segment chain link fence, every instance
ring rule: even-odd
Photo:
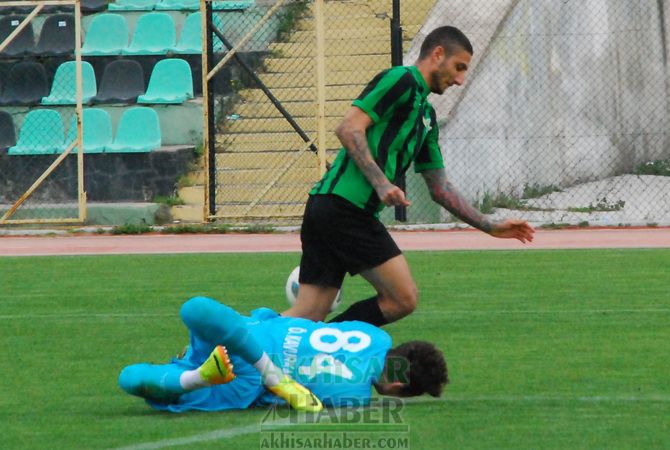
[[[455,0],[402,0],[400,4],[404,65],[413,64],[424,36],[437,26],[448,24],[461,28],[473,41],[475,53],[465,86],[450,88],[443,96],[431,96],[440,124],[440,139],[449,178],[468,199],[493,218],[520,217],[538,224],[581,224],[602,225],[670,223],[670,154],[668,139],[666,1],[589,0],[585,1],[505,0],[494,2]],[[216,123],[215,168],[216,175],[215,216],[229,219],[258,219],[273,223],[299,220],[308,191],[321,174],[324,160],[332,160],[340,145],[333,131],[352,101],[375,74],[391,65],[391,26],[393,1],[323,1],[322,15],[315,14],[316,1],[258,2],[220,28],[232,47],[250,30],[255,30],[237,53],[254,75],[232,58],[227,69],[214,77]],[[451,216],[431,201],[420,176],[408,172],[407,193],[413,204],[407,211],[408,223],[454,223]],[[394,211],[388,208],[381,217],[388,223],[396,222]],[[319,46],[319,16],[323,25],[323,47]],[[265,17],[271,8],[277,8],[270,18]],[[321,61],[325,70],[318,76]]]
[[[82,220],[83,208],[80,201],[80,172],[84,161],[77,157],[81,132],[77,112],[81,105],[77,98],[77,69],[82,67],[75,59],[75,20],[74,1],[47,5],[36,2],[0,3],[0,157],[0,224],[62,222],[78,222]]]

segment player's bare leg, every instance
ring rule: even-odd
[[[388,322],[393,322],[412,313],[416,307],[418,299],[418,290],[404,255],[399,255],[374,268],[363,271],[361,274],[367,281],[371,283],[378,293],[378,300],[379,306],[384,316]]]
[[[339,289],[335,287],[329,287],[300,283],[297,297],[293,306],[286,311],[282,312],[282,316],[289,317],[301,317],[316,321],[323,321],[327,315],[331,310],[331,306],[337,295]]]
[[[373,285],[377,292],[375,296],[352,304],[348,309],[331,320],[333,322],[339,322],[357,320],[364,321],[377,326],[381,326],[399,319],[409,314],[416,308],[418,292],[407,263],[403,255],[399,255],[378,266],[361,272],[362,276]]]

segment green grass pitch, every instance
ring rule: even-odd
[[[521,449],[670,448],[670,250],[573,250],[557,251],[491,252],[424,252],[407,254],[421,293],[419,309],[411,316],[386,328],[397,343],[418,338],[434,341],[446,354],[452,381],[441,400],[409,403],[402,410],[402,420],[409,425],[410,449]],[[188,337],[177,316],[181,302],[193,295],[210,295],[245,313],[258,306],[285,308],[284,281],[299,259],[298,254],[193,255],[0,258],[0,339],[3,357],[0,361],[0,449],[192,448],[233,450],[259,448],[260,436],[257,429],[266,409],[177,415],[155,412],[140,400],[123,394],[115,382],[122,366],[139,361],[162,362],[181,350]],[[343,306],[370,295],[370,288],[358,278],[346,279]]]

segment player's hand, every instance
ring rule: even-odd
[[[387,206],[409,206],[411,203],[406,199],[405,194],[399,187],[392,184],[393,183],[389,183],[377,189],[377,193],[381,201]]]
[[[526,221],[518,220],[508,220],[501,223],[496,223],[493,227],[490,233],[492,236],[500,238],[512,238],[517,239],[523,243],[532,242],[535,231]]]

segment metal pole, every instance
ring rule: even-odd
[[[205,153],[207,169],[207,196],[206,200],[207,210],[207,215],[210,217],[216,215],[216,187],[217,183],[216,170],[216,145],[214,111],[213,112],[214,104],[213,80],[208,77],[210,71],[214,60],[213,45],[213,37],[211,31],[213,29],[212,18],[213,11],[211,2],[205,1],[205,45],[206,57],[203,63],[203,94],[206,95],[206,124]]]
[[[391,62],[392,66],[399,66],[403,65],[403,48],[402,27],[400,21],[400,0],[393,0],[393,9],[391,23]],[[407,222],[407,209],[403,206],[395,206],[395,219],[398,221]],[[397,186],[406,192],[406,179],[404,175],[397,181]]]
[[[316,42],[316,73],[317,95],[317,134],[319,169],[319,176],[322,177],[326,171],[326,155],[327,135],[325,111],[326,98],[325,41],[324,11],[325,7],[324,0],[315,0],[314,7]]]

